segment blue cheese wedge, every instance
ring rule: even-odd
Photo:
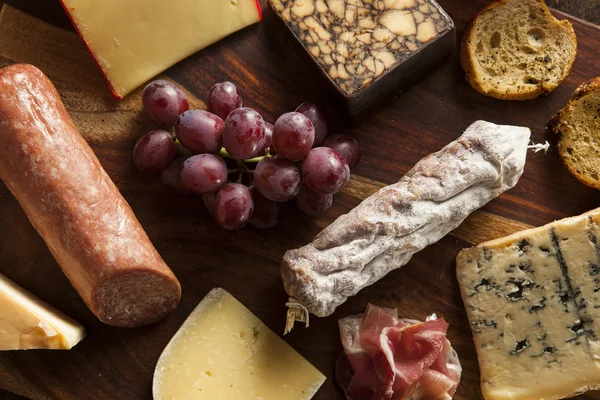
[[[499,239],[483,243],[473,248],[461,251],[457,258],[457,276],[475,342],[481,374],[481,389],[486,400],[546,400],[567,398],[591,390],[600,389],[600,208],[583,215],[566,219]]]

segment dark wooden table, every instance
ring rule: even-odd
[[[547,0],[548,5],[574,16],[593,23],[600,25],[600,0]]]
[[[10,216],[9,226],[19,226],[19,232],[0,231],[0,264],[2,271],[85,324],[90,336],[72,352],[8,352],[0,355],[0,387],[39,399],[149,399],[153,365],[171,335],[208,290],[217,285],[225,287],[277,332],[281,330],[285,297],[279,277],[279,260],[286,249],[307,243],[321,228],[384,184],[393,183],[417,161],[455,138],[470,122],[480,118],[498,122],[531,126],[534,141],[555,140],[544,128],[547,121],[565,102],[578,84],[598,74],[600,30],[580,23],[575,30],[580,37],[580,53],[571,76],[554,94],[524,103],[498,101],[478,95],[465,82],[455,54],[446,64],[357,129],[342,128],[360,141],[364,156],[348,189],[338,196],[327,218],[316,220],[293,213],[284,217],[283,223],[268,232],[248,229],[238,232],[221,232],[194,198],[174,195],[157,185],[157,180],[134,169],[131,164],[131,139],[111,138],[90,142],[100,160],[128,200],[164,258],[181,279],[185,295],[181,305],[166,321],[144,330],[123,330],[107,327],[96,321],[73,291],[18,206],[0,182],[0,214]],[[480,399],[478,371],[473,344],[454,275],[454,258],[460,249],[484,238],[498,236],[527,225],[540,225],[552,220],[581,213],[600,205],[600,193],[583,186],[565,171],[554,150],[546,154],[530,154],[525,174],[516,188],[485,207],[461,229],[414,257],[410,264],[350,299],[330,318],[314,320],[309,330],[299,329],[285,339],[329,376],[316,400],[341,398],[332,378],[333,363],[341,348],[336,332],[336,318],[361,312],[368,301],[400,309],[404,316],[420,318],[437,310],[451,323],[450,337],[461,357],[465,371],[456,399]],[[227,79],[235,81],[246,96],[245,103],[261,111],[269,120],[311,98],[328,105],[318,85],[319,79],[306,70],[283,38],[269,38],[274,25],[272,16],[266,13],[264,22],[189,58],[166,72],[200,98],[214,82]],[[71,29],[70,24],[56,0],[1,0],[59,26]],[[468,19],[488,1],[439,0],[454,19],[460,37]],[[572,7],[576,4],[592,18],[598,17],[598,6],[591,7],[595,1],[556,0],[556,6]],[[30,275],[33,270],[58,285],[52,291]],[[600,399],[599,394],[588,394],[580,399]],[[1,399],[13,399],[13,395],[0,392]]]

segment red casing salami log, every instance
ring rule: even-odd
[[[25,64],[16,64],[0,70],[0,177],[22,206],[33,226],[45,241],[61,268],[94,314],[105,324],[123,327],[134,327],[146,325],[162,319],[177,306],[181,295],[180,284],[154,247],[129,206],[73,123],[52,83],[38,68]]]

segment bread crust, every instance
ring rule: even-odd
[[[595,189],[600,189],[600,184],[598,181],[590,179],[587,175],[579,173],[573,164],[564,154],[567,152],[561,127],[568,124],[566,120],[567,116],[571,112],[575,102],[589,94],[596,92],[600,92],[600,77],[596,77],[581,84],[575,91],[565,107],[558,111],[556,115],[550,120],[549,125],[553,132],[559,136],[558,149],[562,160],[568,171],[582,183]]]
[[[530,91],[510,92],[505,92],[494,90],[486,91],[483,87],[482,81],[477,75],[472,65],[476,62],[476,58],[471,50],[470,43],[474,38],[474,31],[473,29],[479,18],[497,7],[506,5],[512,0],[498,0],[485,7],[475,14],[465,30],[460,47],[460,62],[462,67],[465,72],[465,77],[471,86],[481,94],[503,100],[517,100],[522,101],[536,98],[540,95],[550,93],[563,83],[569,75],[576,57],[576,51],[571,54],[571,58],[565,72],[556,87],[545,87],[542,83]],[[577,46],[577,38],[571,23],[567,20],[560,21],[553,16],[543,0],[534,0],[544,6],[545,17],[552,19],[559,25],[565,27]]]

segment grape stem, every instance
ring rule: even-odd
[[[236,162],[238,168],[228,168],[228,174],[239,172],[239,176],[235,183],[241,183],[245,173],[251,176],[254,174],[254,170],[249,167],[249,164],[254,164],[259,162],[263,159],[269,155],[260,156],[245,160],[241,160],[231,156],[224,147],[219,152],[219,156],[225,159],[229,159]]]
[[[249,159],[240,160],[232,156],[227,152],[225,148],[222,148],[219,153],[221,157],[230,159],[238,161],[241,164],[246,164],[257,163],[259,162],[267,156],[260,156]]]

